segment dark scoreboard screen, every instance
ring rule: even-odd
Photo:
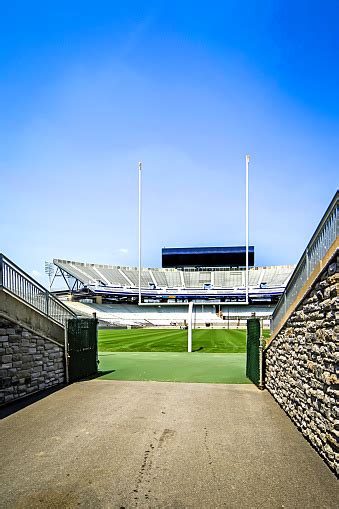
[[[215,247],[193,248],[162,248],[162,268],[189,267],[246,267],[246,246],[241,246],[239,247]],[[254,246],[249,246],[249,266],[254,266]]]

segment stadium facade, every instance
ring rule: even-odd
[[[184,308],[180,311],[177,305],[193,302],[201,324],[233,320],[240,317],[245,318],[255,314],[269,319],[294,269],[292,265],[282,266],[250,267],[248,271],[248,301],[246,301],[246,270],[244,266],[244,248],[167,248],[164,256],[169,256],[164,264],[177,264],[179,255],[181,267],[142,268],[140,274],[141,302],[148,305],[147,311],[138,305],[139,299],[139,271],[137,267],[98,264],[58,259],[53,260],[56,267],[55,278],[62,278],[66,286],[66,290],[58,292],[59,298],[66,298],[75,311],[86,314],[94,311],[100,314],[111,323],[167,325],[184,322]],[[207,266],[206,261],[211,260],[217,253],[216,266]],[[250,247],[250,256],[254,261],[254,248]],[[218,266],[221,256],[224,260],[224,266]],[[163,304],[167,306],[166,311],[158,307]]]
[[[226,268],[217,270],[207,269],[188,269],[142,268],[141,273],[141,293],[143,302],[166,303],[194,302],[199,303],[241,303],[245,301],[246,292],[245,281],[245,270]],[[136,303],[138,299],[138,287],[139,273],[137,267],[129,267],[93,264],[57,259],[53,259],[57,269],[55,277],[62,276],[67,286],[66,292],[72,294],[76,301],[85,297],[94,299],[98,302],[119,302]],[[290,266],[273,266],[271,267],[258,267],[249,269],[249,303],[276,303],[279,299],[285,288],[294,267]]]

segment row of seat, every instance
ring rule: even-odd
[[[210,271],[188,270],[181,271],[174,269],[141,269],[141,288],[149,288],[151,284],[161,288],[203,288],[205,284],[211,284],[215,288],[233,288],[245,285],[245,270],[222,270]],[[54,260],[54,263],[70,275],[87,285],[99,282],[104,285],[118,285],[132,287],[139,287],[139,273],[137,269],[132,267],[122,267],[103,265],[87,264],[62,260]],[[294,266],[274,266],[276,267],[251,268],[249,271],[249,286],[256,286],[264,284],[270,287],[279,286],[285,286],[294,269]]]
[[[73,302],[67,302],[68,306],[79,315],[91,316],[95,311],[99,320],[112,325],[130,326],[170,326],[174,324],[181,325],[188,317],[188,306],[161,306],[157,305],[151,306],[140,306],[128,304],[104,304]],[[259,317],[268,317],[273,311],[273,306],[222,306],[222,312],[223,318],[217,315],[215,306],[211,305],[196,305],[193,309],[193,323],[203,325],[207,323],[217,325],[225,325],[225,321],[236,317],[244,319],[250,318],[254,312]]]

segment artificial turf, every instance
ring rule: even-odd
[[[187,352],[187,330],[173,329],[158,329],[106,330],[99,330],[99,352]],[[246,330],[210,329],[197,329],[193,331],[193,352],[208,353],[246,353]]]
[[[189,382],[222,383],[236,384],[250,383],[245,375],[246,367],[246,330],[210,329],[197,329],[193,331],[193,353],[187,353],[187,330],[173,329],[111,329],[101,329],[98,335],[99,359],[99,380],[133,380]],[[265,338],[269,335],[269,331],[264,331]]]
[[[120,380],[165,381],[199,383],[245,384],[250,382],[245,375],[246,354],[242,353],[224,354],[214,354],[206,355],[201,353],[155,352],[108,352],[100,354],[99,375],[98,380]]]

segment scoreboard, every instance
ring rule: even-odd
[[[209,247],[187,248],[162,248],[162,268],[176,268],[193,267],[198,268],[202,267],[206,268],[223,267],[232,267],[237,268],[246,266],[246,246],[235,246],[230,247]],[[249,246],[249,266],[254,267],[254,246]]]

